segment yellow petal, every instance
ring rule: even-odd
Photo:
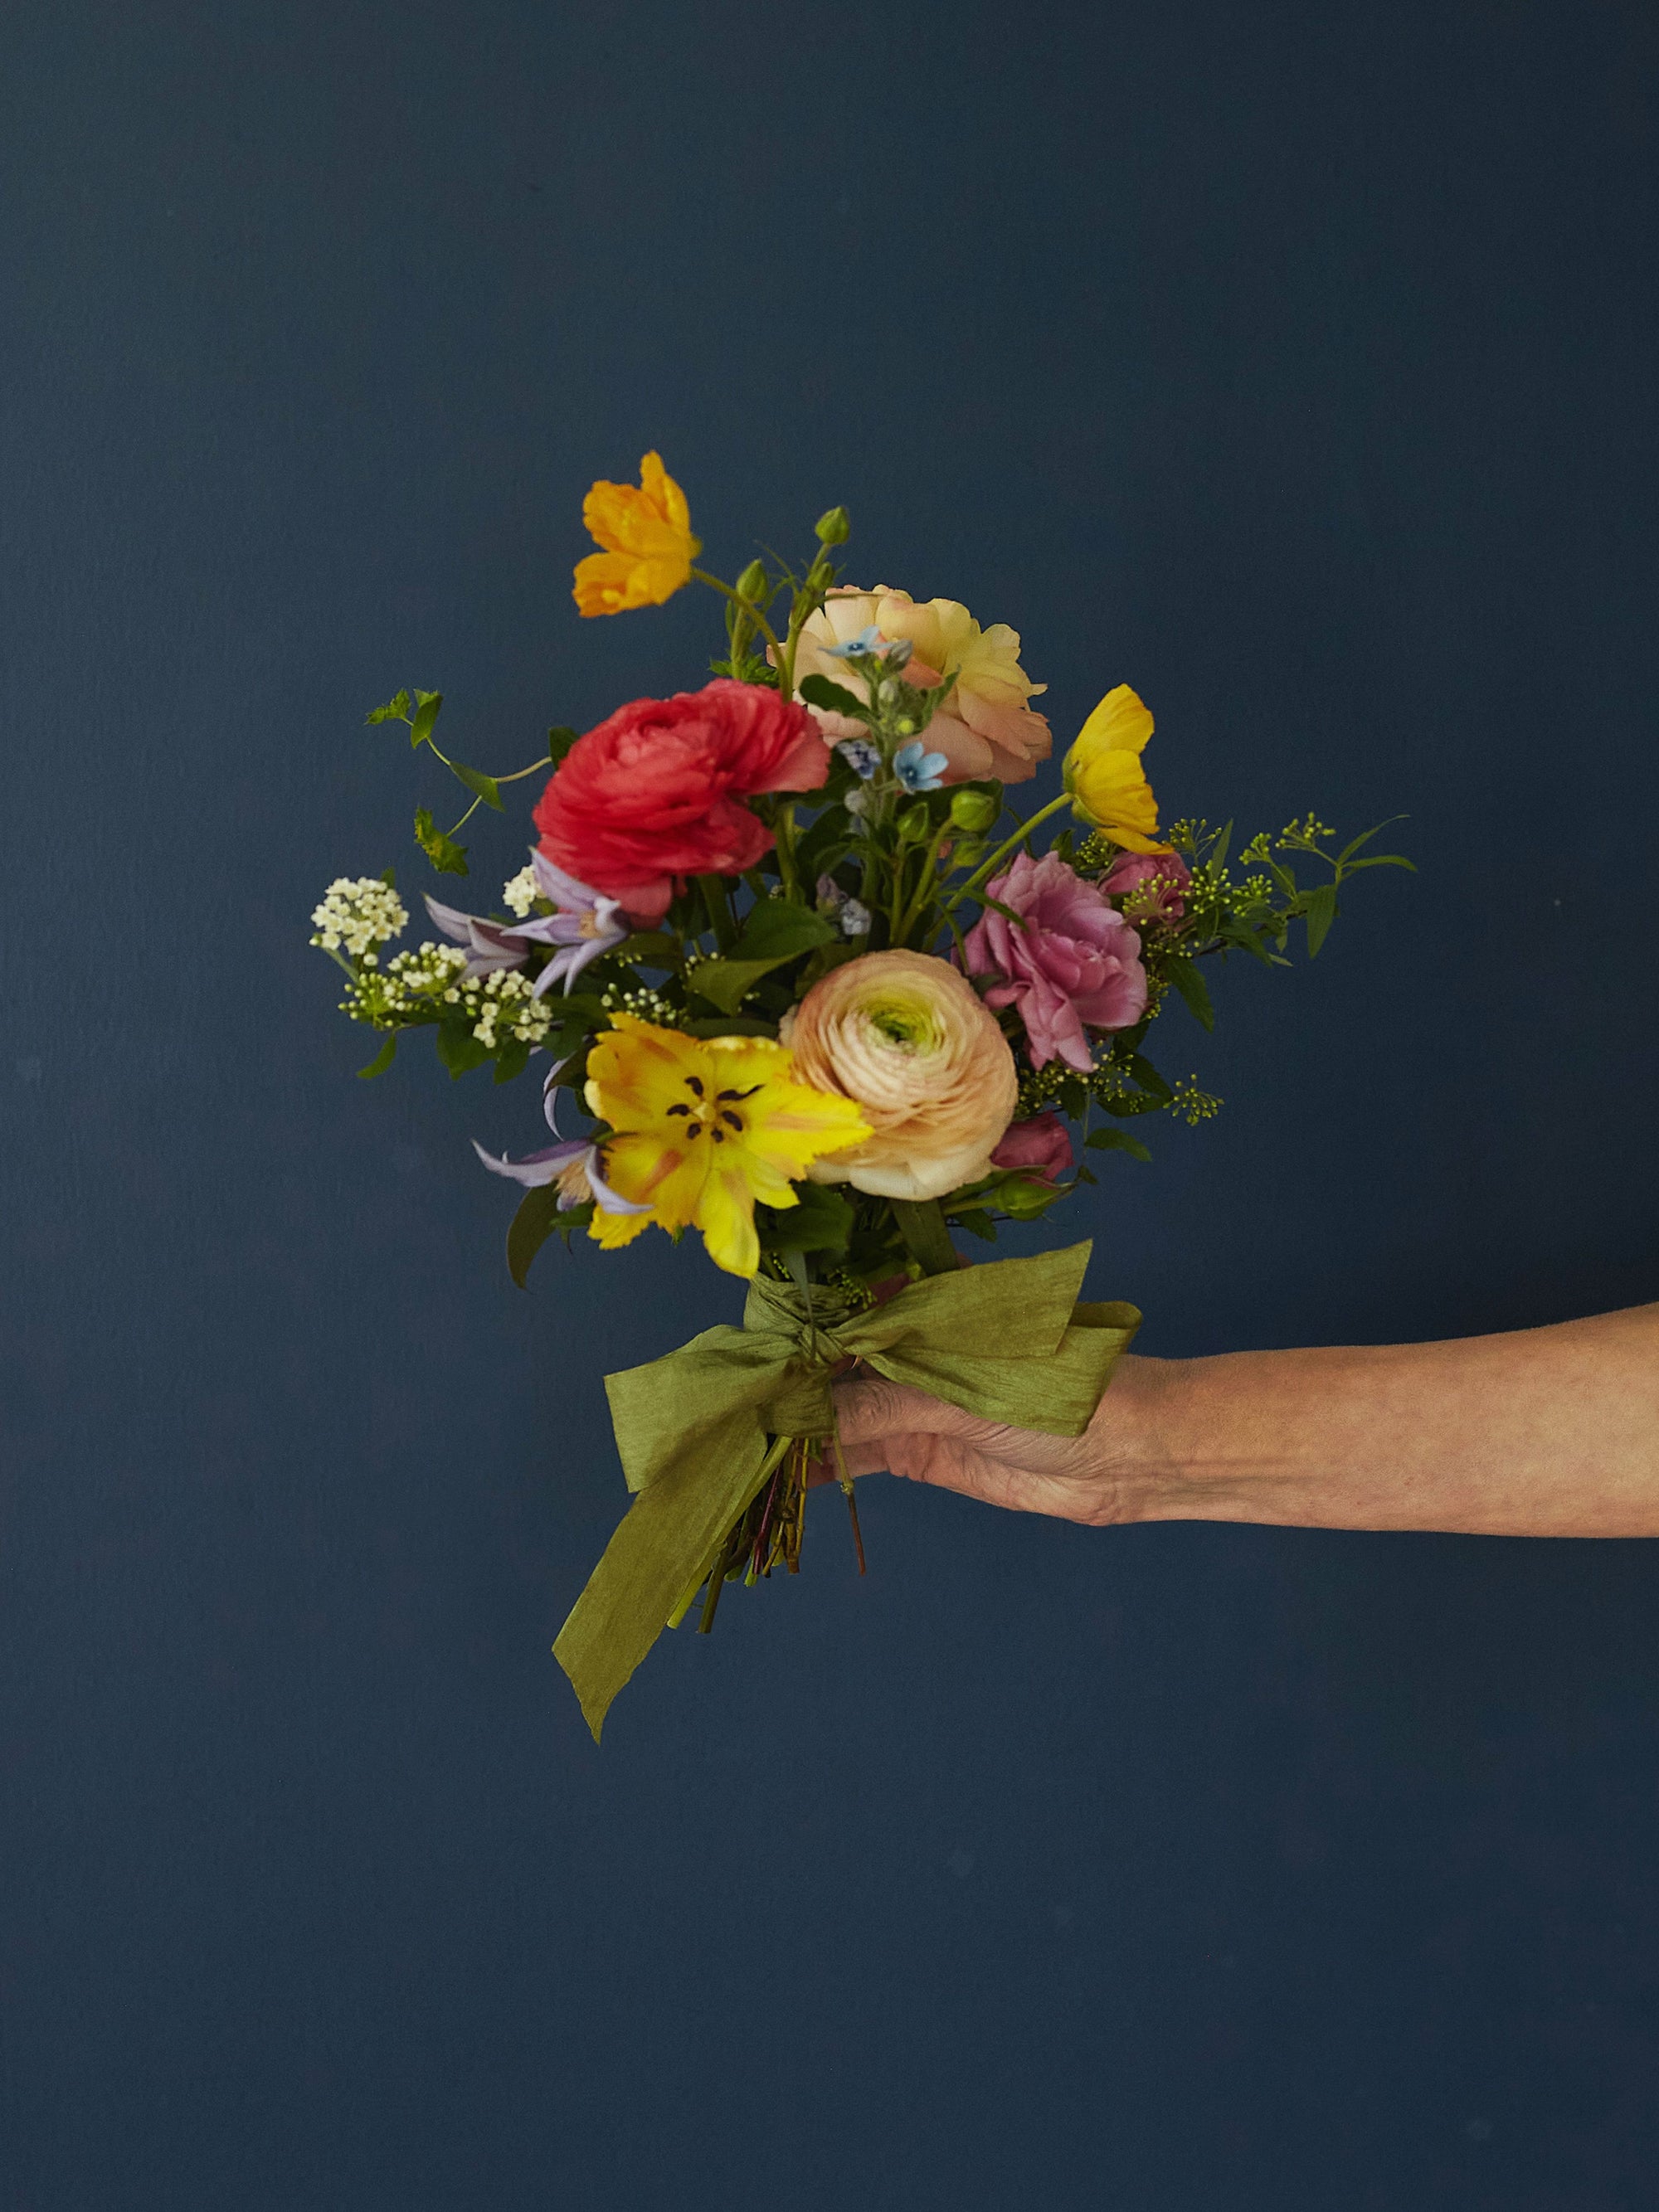
[[[608,614],[662,602],[690,580],[691,564],[702,547],[690,528],[688,503],[683,490],[665,471],[659,455],[653,452],[641,459],[641,484],[637,487],[600,480],[592,484],[583,503],[584,523],[604,552],[586,557],[576,568],[574,596],[585,617]]]
[[[1153,717],[1132,687],[1122,684],[1108,693],[1086,720],[1073,745],[1073,753],[1079,761],[1103,750],[1141,752],[1154,730]]]
[[[752,1278],[759,1265],[759,1245],[753,1217],[754,1198],[741,1160],[734,1152],[707,1178],[696,1224],[702,1230],[711,1258],[726,1272]]]
[[[623,1214],[597,1207],[588,1226],[588,1236],[605,1249],[614,1250],[628,1244],[654,1223],[650,1214]]]

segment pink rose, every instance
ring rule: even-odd
[[[1075,1157],[1070,1136],[1063,1121],[1054,1113],[1046,1112],[1012,1123],[991,1156],[994,1167],[1021,1170],[1052,1185],[1073,1166]]]
[[[1035,861],[1023,853],[987,887],[990,896],[1020,916],[1023,927],[988,907],[966,939],[968,973],[1001,976],[984,994],[988,1006],[1016,1006],[1026,1031],[1032,1066],[1039,1069],[1057,1056],[1085,1073],[1093,1065],[1085,1027],[1113,1030],[1130,1027],[1145,1011],[1148,992],[1139,937],[1099,890],[1051,853]]]
[[[1156,921],[1171,927],[1184,917],[1192,875],[1185,861],[1176,853],[1147,855],[1126,851],[1121,854],[1098,884],[1103,895],[1122,899],[1122,910],[1132,921],[1140,924]]]

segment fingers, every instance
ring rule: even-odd
[[[934,1435],[968,1440],[990,1431],[992,1426],[915,1387],[896,1383],[879,1376],[847,1378],[833,1386],[836,1421],[850,1468],[855,1468],[854,1448],[867,1448],[897,1436]],[[866,1472],[888,1464],[884,1458],[870,1459],[866,1452]]]

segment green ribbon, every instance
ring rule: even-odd
[[[728,1533],[759,1491],[775,1437],[829,1437],[834,1427],[830,1385],[835,1369],[849,1358],[895,1382],[915,1385],[976,1417],[1066,1437],[1083,1432],[1142,1316],[1132,1304],[1077,1303],[1091,1249],[1088,1243],[1037,1256],[990,1262],[921,1280],[882,1305],[851,1315],[829,1289],[815,1290],[810,1304],[794,1288],[757,1277],[750,1285],[742,1328],[716,1326],[656,1361],[605,1377],[617,1445],[629,1488],[637,1494],[552,1647],[574,1688],[596,1741],[610,1705],[646,1655],[679,1602],[712,1566]]]

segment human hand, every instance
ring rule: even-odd
[[[1169,1386],[1176,1363],[1127,1356],[1118,1363],[1109,1388],[1083,1436],[1065,1437],[979,1419],[921,1390],[877,1376],[851,1376],[834,1385],[836,1415],[848,1473],[856,1476],[884,1470],[1012,1510],[1038,1512],[1098,1527],[1144,1518],[1156,1454],[1152,1449],[1157,1407]],[[836,1479],[832,1463],[821,1466],[815,1480]]]

